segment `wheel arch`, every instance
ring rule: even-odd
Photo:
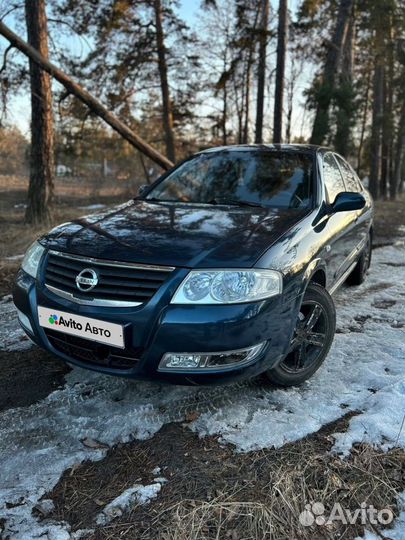
[[[312,275],[309,280],[309,282],[314,282],[320,285],[325,288],[326,288],[326,274],[324,269],[322,268],[318,268]]]
[[[309,283],[316,283],[327,289],[327,280],[326,263],[322,259],[318,258],[311,261],[308,265],[305,271],[303,280],[304,282],[303,291],[304,293]]]

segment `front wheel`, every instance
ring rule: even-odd
[[[320,367],[329,351],[334,337],[336,325],[336,315],[334,303],[328,292],[321,286],[315,283],[310,283],[307,288],[302,302],[295,329],[290,345],[289,351],[283,360],[274,368],[269,370],[265,373],[272,383],[284,386],[291,386],[300,384],[313,375]]]

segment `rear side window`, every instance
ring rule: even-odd
[[[346,191],[342,176],[338,165],[332,153],[326,153],[323,158],[323,174],[325,186],[329,203],[333,203],[337,195],[342,192]]]
[[[343,176],[346,187],[346,191],[351,192],[357,192],[362,191],[360,183],[356,175],[348,163],[339,156],[336,156],[342,171]]]

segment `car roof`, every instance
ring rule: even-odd
[[[277,151],[285,151],[302,153],[304,152],[314,154],[319,152],[324,153],[327,151],[334,151],[329,148],[310,144],[239,144],[237,145],[231,145],[214,147],[203,150],[198,153],[213,153],[223,151],[248,151],[260,149],[260,150]]]

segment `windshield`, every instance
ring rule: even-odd
[[[279,208],[308,208],[312,201],[312,157],[305,154],[271,151],[238,151],[234,150],[200,154],[182,164],[153,188],[146,196],[146,200],[175,201],[195,203],[220,204],[228,204],[248,203]]]

